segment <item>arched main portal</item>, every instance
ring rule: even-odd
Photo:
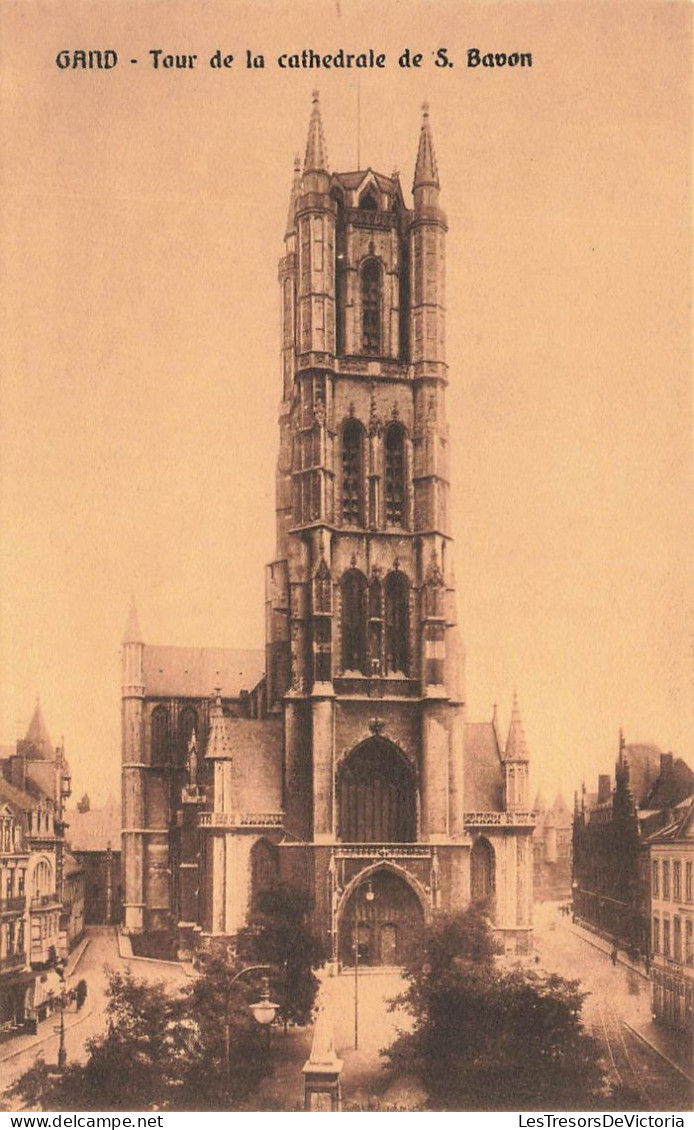
[[[353,889],[341,913],[339,925],[339,960],[343,966],[355,966],[355,944],[358,940],[360,965],[383,966],[402,965],[408,961],[414,950],[424,923],[423,907],[414,890],[404,878],[387,868],[373,871]]]

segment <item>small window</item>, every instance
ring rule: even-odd
[[[673,861],[673,898],[676,902],[681,900],[681,865],[680,861]]]
[[[662,891],[663,899],[668,900],[670,899],[670,862],[664,859],[662,866]]]
[[[652,897],[658,898],[660,893],[659,878],[659,865],[657,860],[654,860],[652,864]]]
[[[686,862],[685,867],[685,897],[686,901],[691,902],[693,899],[693,866],[692,862]]]
[[[652,951],[655,955],[660,952],[660,923],[658,918],[654,916],[652,926]]]

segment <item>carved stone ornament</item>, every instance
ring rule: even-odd
[[[386,721],[378,717],[373,717],[368,724],[369,729],[372,734],[380,736],[386,728]]]

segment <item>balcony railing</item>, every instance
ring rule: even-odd
[[[26,905],[26,897],[22,895],[18,896],[8,897],[0,899],[0,914],[12,912],[24,912]]]
[[[285,816],[283,812],[265,813],[245,813],[241,814],[220,812],[206,812],[199,815],[199,826],[209,828],[283,828]]]
[[[432,857],[433,847],[428,845],[418,844],[351,843],[337,844],[334,850],[335,858],[370,858],[375,860],[380,859],[400,858],[409,859],[428,859]]]
[[[494,811],[490,812],[464,812],[464,823],[466,827],[532,827],[536,825],[537,814],[531,811],[519,812],[505,812]]]

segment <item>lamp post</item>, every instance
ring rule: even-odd
[[[261,998],[249,1006],[251,1012],[256,1022],[263,1026],[267,1027],[269,1045],[269,1027],[275,1019],[279,1006],[270,1000],[269,978],[265,975],[262,979]],[[230,993],[227,997],[225,1020],[225,1070],[227,1089],[230,1085],[231,1061],[230,1021],[229,1017]],[[229,991],[236,982],[243,976],[249,973],[264,970],[272,971],[273,967],[266,965],[252,965],[244,968],[234,975],[229,984]]]
[[[354,1049],[358,1051],[359,1041],[358,1010],[359,944],[358,896],[359,887],[356,887],[354,894],[354,952],[355,956],[354,969]],[[372,886],[371,880],[369,880],[367,889],[365,895],[365,900],[370,903],[374,900],[375,896]]]
[[[60,993],[59,997],[60,1013],[60,1024],[53,1030],[59,1034],[59,1040],[57,1064],[59,1070],[65,1069],[67,1059],[67,1054],[65,1044],[65,1024],[64,1020],[65,1002],[65,972],[66,962],[61,959],[55,961],[54,967],[60,981]]]

